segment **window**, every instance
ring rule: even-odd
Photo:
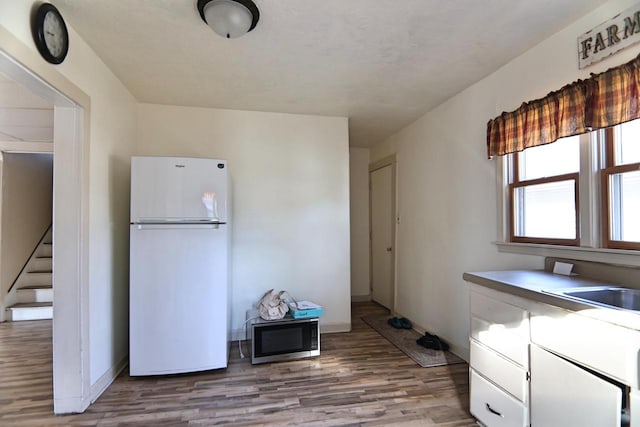
[[[578,190],[580,163],[580,141],[578,136],[561,139],[551,144],[530,148],[514,155],[513,179],[510,185],[511,209],[511,241],[526,243],[543,243],[569,245],[579,245],[579,210]]]
[[[640,119],[607,129],[605,143],[605,156],[604,167],[602,171],[602,188],[603,246],[608,248],[627,249],[640,249],[640,194]]]
[[[640,250],[640,164],[640,119],[580,136],[567,137],[550,144],[534,147],[511,155],[505,164],[508,179],[507,225],[509,241],[517,243],[534,243],[569,246],[599,247],[613,249]]]

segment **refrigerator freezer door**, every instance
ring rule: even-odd
[[[140,227],[132,224],[130,235],[130,374],[134,376],[189,372],[227,367],[228,358],[227,277],[227,226],[192,226]]]
[[[225,160],[169,157],[131,157],[131,222],[186,220],[208,220],[217,219],[221,222],[227,222],[227,166]]]

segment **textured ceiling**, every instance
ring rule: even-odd
[[[228,40],[218,36],[201,21],[193,0],[52,0],[72,27],[86,40],[140,102],[262,111],[348,116],[351,146],[369,146],[386,138],[443,101],[489,74],[507,62],[594,8],[606,0],[255,0],[262,14],[256,30],[240,38]]]

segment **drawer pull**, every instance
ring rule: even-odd
[[[489,412],[502,418],[504,417],[501,413],[497,411],[492,408],[491,407],[487,402],[486,404],[486,408]]]

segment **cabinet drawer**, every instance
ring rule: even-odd
[[[529,363],[528,340],[520,335],[514,334],[501,325],[492,324],[482,319],[471,316],[471,337],[477,341],[483,344],[508,358],[527,370],[529,369]]]
[[[482,423],[488,427],[523,427],[528,426],[528,421],[527,410],[525,406],[478,374],[475,370],[470,369],[470,412]]]
[[[472,291],[470,293],[470,310],[472,316],[486,321],[491,324],[501,325],[507,331],[525,338],[529,340],[529,324],[528,322],[529,316],[527,311],[523,309]]]
[[[470,342],[470,367],[499,386],[525,404],[528,400],[528,390],[527,371],[518,366],[489,349],[479,344],[473,338]]]

